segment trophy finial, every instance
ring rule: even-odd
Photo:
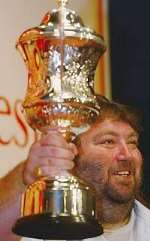
[[[64,7],[68,4],[69,0],[57,0],[59,5],[60,6],[64,6]]]

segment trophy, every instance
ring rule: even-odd
[[[67,8],[68,0],[58,0],[58,8],[46,14],[40,25],[37,27],[26,30],[20,37],[16,45],[21,54],[28,69],[28,80],[27,91],[23,105],[28,123],[34,130],[38,130],[41,133],[46,132],[49,128],[58,127],[60,131],[68,141],[73,141],[81,133],[87,130],[100,114],[100,105],[94,92],[94,77],[95,71],[99,58],[104,52],[106,48],[102,37],[89,28],[85,27],[80,17],[73,11]],[[22,236],[41,239],[82,239],[97,236],[102,233],[102,228],[97,219],[96,214],[95,200],[92,189],[83,181],[70,173],[63,174],[52,179],[47,176],[39,178],[36,182],[29,186],[23,195],[21,205],[21,216],[17,221],[13,228],[13,232]]]

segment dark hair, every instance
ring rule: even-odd
[[[141,123],[141,115],[139,111],[133,107],[126,105],[120,104],[116,102],[111,101],[107,100],[109,101],[101,101],[100,106],[100,114],[98,118],[98,122],[107,119],[111,119],[119,121],[123,121],[129,124],[139,135],[142,130]]]

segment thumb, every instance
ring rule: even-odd
[[[67,144],[69,145],[69,149],[72,150],[72,151],[76,157],[77,153],[78,155],[78,150],[76,146],[74,145],[76,144],[71,143]]]

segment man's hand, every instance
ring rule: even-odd
[[[59,175],[64,171],[66,171],[70,170],[74,167],[74,163],[73,160],[77,154],[77,150],[76,146],[72,143],[67,143],[62,134],[55,130],[50,130],[46,133],[48,134],[43,135],[41,139],[37,142],[32,145],[29,152],[28,158],[25,164],[23,175],[23,177],[24,183],[28,185],[34,182],[37,178],[36,174],[36,170],[39,169],[41,173],[42,176],[48,176],[53,178],[54,176]]]

